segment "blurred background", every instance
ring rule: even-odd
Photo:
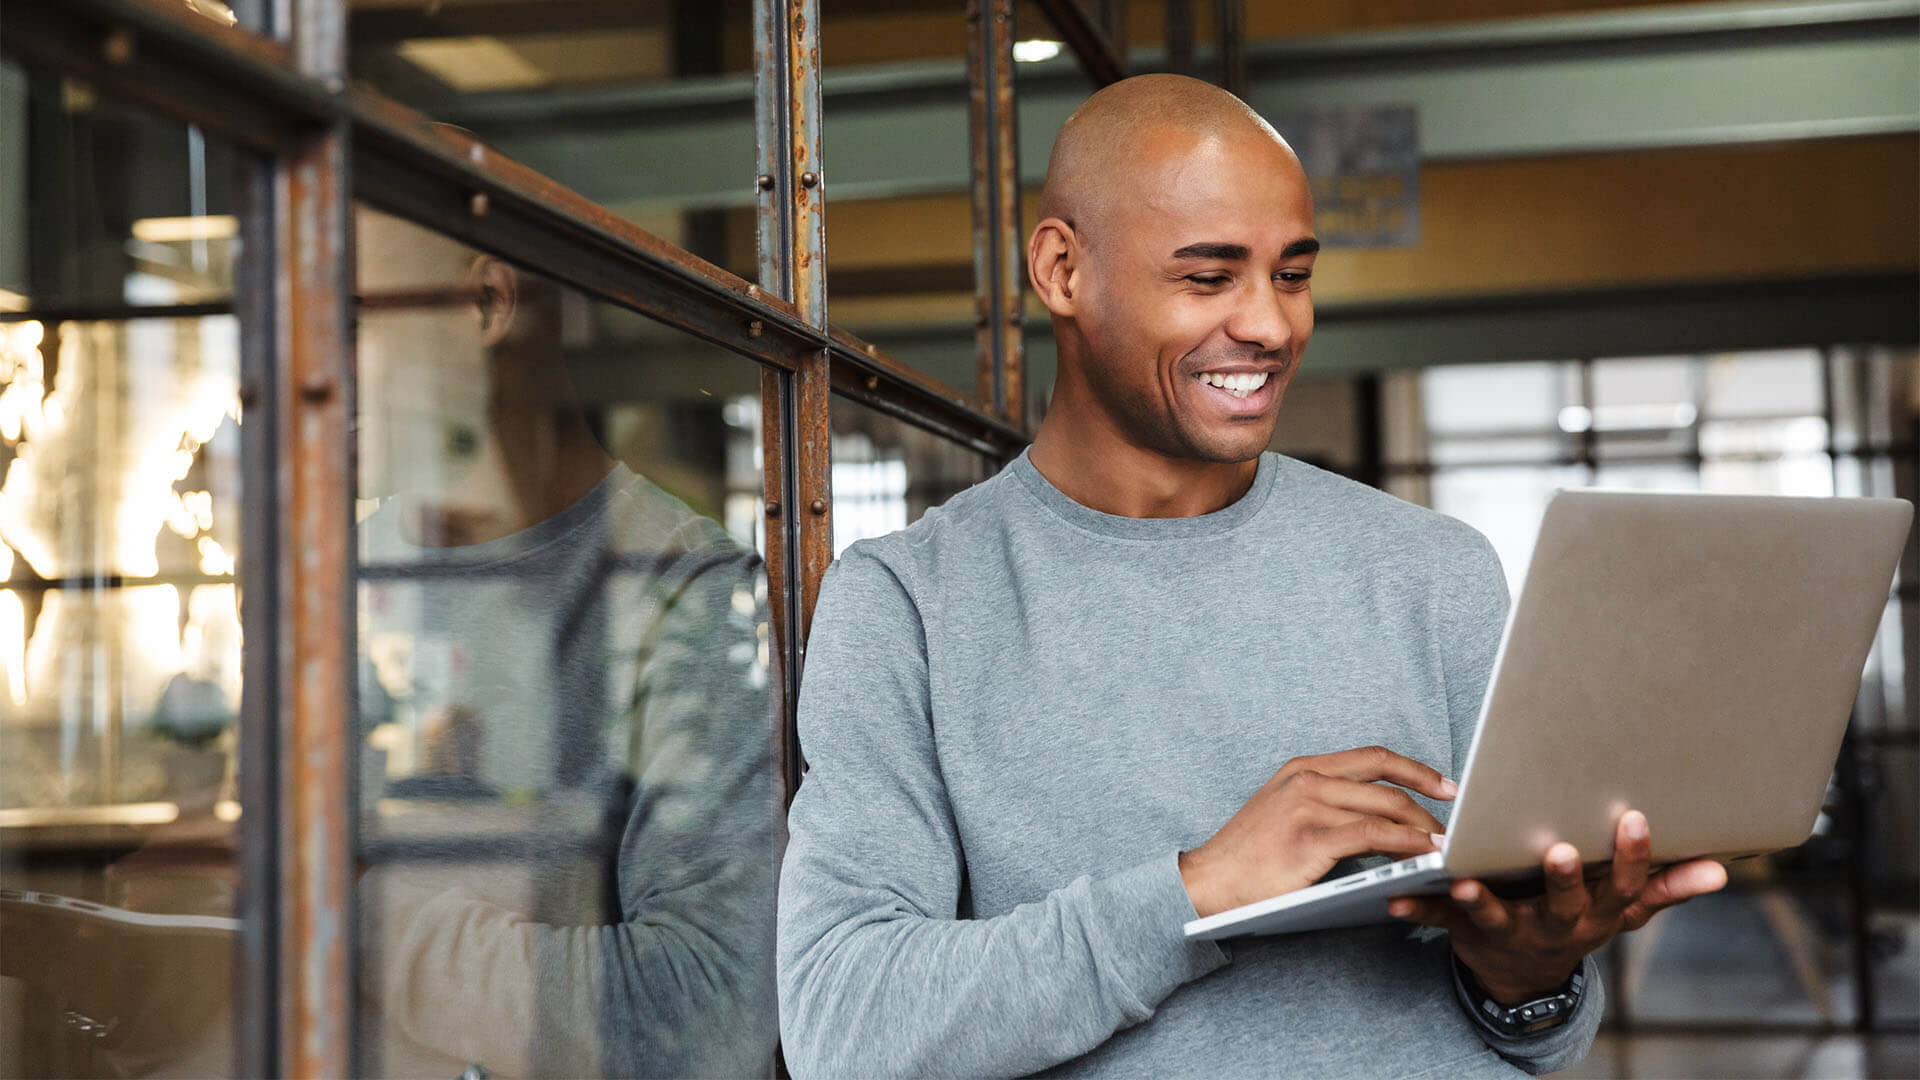
[[[1227,79],[1298,148],[1314,180],[1324,250],[1313,278],[1318,329],[1283,408],[1273,448],[1461,518],[1490,536],[1517,588],[1548,496],[1562,486],[1915,499],[1920,445],[1920,4],[1887,0],[1667,3],[1656,0],[1327,0],[1311,3],[1134,0],[1101,6],[1109,41],[1130,67]],[[233,914],[239,700],[240,327],[235,314],[239,151],[196,129],[99,95],[77,77],[0,61],[0,807],[0,884],[216,919]],[[1920,556],[1911,542],[1872,652],[1817,834],[1801,849],[1740,865],[1727,892],[1671,912],[1608,950],[1609,1027],[1577,1076],[1920,1076]],[[752,281],[756,278],[752,8],[741,0],[351,0],[347,27],[352,78],[540,172],[659,237]],[[972,395],[978,370],[965,4],[960,0],[821,0],[827,273],[831,320],[924,374]],[[553,333],[597,439],[742,544],[765,549],[761,397],[753,365],[633,312],[570,295]],[[997,468],[996,462],[847,397],[833,399],[833,548],[899,528]],[[1014,5],[1020,225],[1029,228],[1053,133],[1095,85],[1046,3]],[[361,214],[363,292],[362,363],[422,350],[460,299],[458,274],[412,280],[398,227]],[[230,1067],[223,1033],[192,1053],[83,1055],[17,1025],[0,1024],[0,1072],[124,1075]],[[221,946],[171,946],[150,961],[203,1002],[166,1023],[196,1031],[231,998]],[[1027,429],[1044,415],[1054,364],[1046,313],[1028,296],[1022,321]],[[268,6],[191,0],[190,10],[252,28],[270,21]],[[444,373],[396,397],[446,398],[459,379]],[[25,1010],[21,981],[0,977],[0,1016]],[[455,438],[419,450],[416,468],[463,453]]]

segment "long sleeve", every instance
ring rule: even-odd
[[[1108,876],[1065,881],[1043,898],[992,918],[961,918],[965,860],[934,747],[925,634],[910,591],[892,570],[858,544],[828,572],[817,603],[799,706],[801,746],[810,768],[791,809],[779,907],[780,1025],[787,1062],[796,1076],[1015,1075],[1036,1071],[1086,1053],[1123,1028],[1143,1022],[1174,989],[1226,963],[1226,954],[1210,943],[1187,943],[1180,928],[1195,915],[1170,849]]]
[[[484,1065],[495,1074],[692,1076],[769,1074],[777,1028],[772,965],[774,889],[781,841],[769,677],[759,632],[764,625],[764,586],[757,559],[734,553],[696,573],[670,596],[635,660],[632,701],[614,703],[627,717],[604,732],[610,754],[623,755],[632,790],[623,800],[611,917],[586,926],[544,922],[481,897],[479,888],[425,890],[399,883],[384,889],[370,880],[362,896],[376,898],[389,920],[378,994],[385,1019],[423,1047]],[[501,872],[480,864],[475,882]]]
[[[1453,776],[1462,776],[1505,626],[1510,600],[1499,558],[1485,538],[1475,534],[1474,559],[1452,572],[1441,588],[1440,625],[1453,751]],[[1605,993],[1597,963],[1590,955],[1581,964],[1587,991],[1568,1023],[1525,1039],[1503,1039],[1468,1019],[1470,1025],[1492,1049],[1528,1072],[1539,1074],[1571,1066],[1585,1056],[1595,1038],[1605,1010]]]

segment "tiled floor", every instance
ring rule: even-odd
[[[1684,1035],[1600,1037],[1585,1061],[1573,1068],[1549,1075],[1561,1078],[1751,1078],[1818,1078],[1822,1080],[1855,1080],[1859,1078],[1910,1080],[1920,1076],[1920,1036],[1910,1035],[1826,1036]]]

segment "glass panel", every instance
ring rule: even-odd
[[[902,362],[941,381],[971,402],[981,397],[974,326],[974,247],[970,180],[969,91],[966,72],[969,26],[961,5],[902,5],[883,11],[866,0],[821,0],[823,81],[829,94],[844,86],[884,87],[883,95],[826,107],[822,125],[828,177],[830,310],[833,323],[887,350]],[[1022,220],[1032,222],[1030,205]]]
[[[1576,467],[1533,467],[1461,468],[1435,471],[1429,482],[1433,509],[1463,520],[1485,534],[1499,556],[1508,579],[1510,591],[1516,594],[1524,578],[1547,503],[1555,489],[1585,486],[1586,470]]]
[[[1884,452],[1890,442],[1915,438],[1914,420],[1920,413],[1920,349],[1909,347],[1870,346],[1832,349],[1832,394],[1836,444],[1840,450],[1868,449]]]
[[[234,1072],[231,976],[237,959],[239,777],[241,475],[238,328],[234,315],[168,307],[224,293],[231,274],[235,155],[189,131],[95,98],[81,86],[0,67],[0,185],[0,494],[0,1033],[0,1076],[230,1075]],[[133,319],[126,303],[153,305]]]
[[[758,502],[758,366],[416,227],[366,211],[358,217],[360,406],[359,649],[361,1065],[368,1075],[459,1075],[475,1066],[497,1075],[766,1075],[776,1043],[772,937],[782,801],[772,739],[779,713],[763,565],[750,543],[760,527],[739,496]]]
[[[21,294],[30,292],[35,303],[113,317],[115,306],[184,304],[223,300],[231,294],[237,227],[234,208],[235,152],[203,136],[196,128],[158,119],[98,94],[86,83],[0,63],[0,208],[9,224],[0,235],[0,307],[19,307]]]
[[[1596,453],[1603,457],[1675,457],[1690,454],[1694,446],[1694,426],[1700,417],[1697,388],[1700,366],[1694,357],[1654,357],[1646,358],[1596,360],[1592,364],[1592,395],[1588,420],[1597,438]]]
[[[1776,1024],[1851,1023],[1858,1011],[1851,969],[1843,851],[1822,851],[1821,836],[1803,847],[1780,857],[1737,861],[1731,864],[1729,889],[1660,913],[1642,930],[1625,938],[1619,982],[1608,990],[1626,1004],[1626,1014],[1637,1020]]]
[[[1559,362],[1528,362],[1522,363],[1461,365],[1433,368],[1420,373],[1429,430],[1436,436],[1530,433],[1581,429],[1563,424],[1563,409],[1580,405],[1577,364]]]
[[[756,276],[753,217],[755,154],[752,37],[747,9],[718,3],[552,3],[539,0],[424,5],[386,0],[353,0],[351,67],[354,77],[436,119],[470,132],[504,155],[521,162],[663,238],[752,281]]]
[[[1825,404],[1820,355],[1813,348],[1776,351],[1722,354],[1709,358],[1705,364],[1702,411],[1708,418],[1820,416]]]
[[[852,401],[836,397],[831,402],[833,537],[836,558],[852,542],[902,529],[964,489],[992,475],[993,465],[982,455]]]
[[[1913,742],[1863,746],[1863,755],[1870,766],[1876,791],[1874,823],[1876,831],[1869,880],[1880,909],[1873,913],[1869,949],[1876,993],[1876,1011],[1882,1025],[1913,1025],[1920,1017],[1920,911],[1916,911],[1914,897],[1920,889],[1920,839],[1914,808],[1920,804],[1920,753]]]

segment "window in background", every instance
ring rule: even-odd
[[[981,455],[847,399],[835,397],[830,405],[834,460],[831,482],[835,513],[833,539],[836,557],[856,540],[879,536],[903,528],[966,488],[992,475],[991,465]]]
[[[1391,377],[1384,391],[1388,489],[1471,523],[1491,539],[1515,589],[1523,578],[1544,507],[1554,488],[1596,485],[1637,489],[1759,494],[1915,496],[1916,434],[1920,434],[1920,353],[1869,347],[1447,367]],[[1662,915],[1608,952],[1614,1008],[1628,1018],[1673,1023],[1850,1024],[1871,1004],[1877,1023],[1909,1023],[1920,1010],[1920,918],[1914,837],[1916,703],[1914,569],[1908,558],[1864,672],[1851,735],[1812,839],[1792,852],[1733,864],[1733,888]]]
[[[0,67],[0,802],[0,1075],[227,1075],[233,1072],[232,984],[238,934],[240,613],[242,515],[238,324],[228,305],[238,244],[232,203],[237,155],[188,126],[161,121],[97,96],[84,84]]]
[[[372,1075],[767,1075],[777,1037],[771,948],[782,813],[779,761],[769,748],[781,714],[756,516],[735,506],[737,495],[757,496],[758,423],[743,416],[759,385],[759,366],[426,230],[365,210],[357,218],[359,333],[359,862],[360,1070]]]

